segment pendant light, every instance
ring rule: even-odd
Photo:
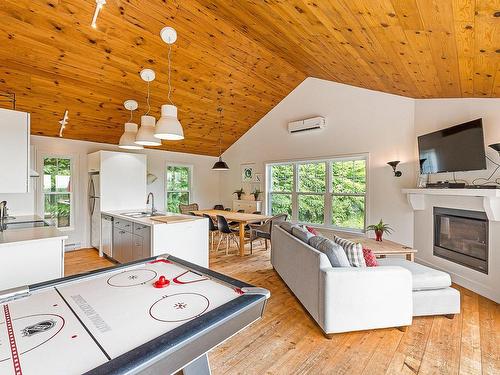
[[[139,73],[142,79],[147,82],[147,101],[148,109],[145,115],[141,116],[141,126],[137,134],[135,141],[136,144],[144,146],[161,146],[161,141],[154,137],[155,127],[156,122],[154,117],[149,115],[150,109],[150,82],[155,79],[155,72],[150,69],[144,69]]]
[[[226,171],[230,169],[228,166],[222,159],[221,136],[222,138],[221,130],[221,126],[223,118],[222,113],[223,109],[220,107],[216,110],[218,110],[220,115],[219,126],[219,158],[217,162],[213,165],[212,170]]]
[[[138,129],[138,125],[132,122],[133,115],[133,111],[138,108],[138,103],[134,100],[128,100],[123,103],[125,108],[130,111],[130,118],[129,122],[125,123],[124,128],[124,132],[120,138],[118,147],[124,149],[136,150],[143,149],[143,146],[135,144],[136,136]]]
[[[180,140],[184,139],[183,127],[177,118],[177,108],[171,99],[171,54],[172,44],[177,40],[177,32],[171,27],[164,27],[160,33],[162,39],[168,46],[168,100],[170,104],[165,104],[161,106],[161,116],[157,123],[154,136],[159,139],[172,140]]]

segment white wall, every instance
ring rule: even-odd
[[[87,190],[88,179],[87,174],[87,154],[100,150],[124,151],[113,145],[37,136],[31,136],[31,145],[34,145],[39,158],[44,153],[50,153],[64,155],[73,155],[75,163],[75,173],[73,183],[75,202],[75,216],[74,231],[68,232],[69,238],[68,243],[80,243],[83,248],[89,246],[89,224]],[[219,172],[210,170],[216,158],[212,157],[147,149],[136,152],[148,154],[148,171],[159,177],[154,183],[147,186],[147,191],[155,193],[155,204],[160,211],[165,209],[165,167],[168,162],[185,164],[193,166],[193,182],[192,201],[199,203],[202,208],[212,207],[219,202]],[[11,215],[17,215],[39,213],[41,208],[37,201],[38,193],[33,192],[26,194],[0,194],[0,200],[7,200]],[[144,206],[146,207],[146,197],[144,197]],[[40,166],[38,166],[38,172],[40,172]]]
[[[417,136],[445,128],[468,121],[479,118],[483,118],[483,125],[485,141],[485,145],[500,142],[500,99],[482,99],[470,98],[468,99],[428,99],[415,101],[415,130]],[[456,178],[465,180],[470,183],[475,179],[479,177],[488,177],[493,171],[495,167],[491,162],[487,160],[488,171],[460,172],[456,172]],[[446,180],[450,180],[453,178],[451,173],[439,173],[431,176],[431,181]],[[500,163],[500,158],[497,152],[486,146],[486,153],[495,162]],[[500,173],[497,173],[493,178],[499,177]],[[477,183],[484,183],[484,181],[477,181]]]
[[[401,192],[401,188],[414,186],[416,177],[415,164],[414,100],[402,97],[354,87],[309,77],[295,89],[224,153],[223,157],[232,169],[221,176],[221,197],[225,205],[231,204],[231,192],[243,186],[248,193],[252,187],[242,185],[240,167],[241,163],[256,163],[257,172],[264,174],[265,162],[369,153],[368,224],[377,222],[381,217],[395,229],[392,239],[411,246],[413,239],[413,213],[407,203],[406,199]],[[322,116],[327,118],[327,128],[321,131],[291,135],[287,132],[287,122],[314,116]],[[401,160],[402,178],[395,178],[390,167],[386,163],[392,160]]]

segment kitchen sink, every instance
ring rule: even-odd
[[[152,214],[151,212],[131,212],[127,213],[124,213],[121,215],[133,218],[143,218],[155,216],[161,216],[165,215],[163,213],[159,213],[157,212]]]

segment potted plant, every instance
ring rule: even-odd
[[[382,219],[380,219],[379,223],[374,225],[371,225],[367,226],[366,230],[369,231],[374,231],[376,236],[376,241],[382,241],[382,237],[384,233],[388,233],[389,234],[393,232],[393,230],[388,224],[384,223]]]
[[[259,197],[262,192],[259,188],[256,188],[252,194],[254,197],[255,201],[258,201]]]
[[[243,188],[240,188],[240,189],[233,192],[233,194],[236,194],[237,195],[237,199],[240,200],[241,200],[242,195],[244,195],[245,194]]]

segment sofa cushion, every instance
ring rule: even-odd
[[[378,263],[376,257],[371,249],[365,248],[362,249],[363,253],[363,254],[367,267],[373,267],[378,266]]]
[[[289,233],[292,234],[292,230],[294,226],[296,226],[296,223],[295,225],[289,222],[285,221],[280,224],[280,227]]]
[[[309,239],[309,245],[326,255],[330,261],[332,267],[350,267],[350,263],[344,250],[341,246],[330,240],[324,237],[320,236],[315,236]]]
[[[334,236],[334,242],[341,246],[344,250],[349,260],[351,266],[356,267],[366,267],[366,263],[363,255],[362,246],[360,243],[356,243],[352,241],[336,236]]]
[[[310,238],[314,237],[312,236],[315,236],[306,229],[300,226],[293,226],[292,229],[292,235],[299,239],[307,244]]]
[[[399,266],[405,268],[411,272],[413,281],[413,291],[426,290],[432,290],[445,288],[451,286],[451,279],[449,274],[414,262],[399,258],[387,258],[378,260],[380,266]]]

